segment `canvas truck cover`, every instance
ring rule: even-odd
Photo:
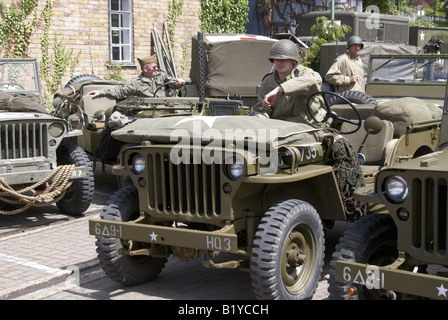
[[[369,61],[370,55],[389,54],[389,55],[412,54],[418,54],[419,48],[415,46],[404,44],[390,43],[368,42],[364,42],[364,48],[360,52],[360,57],[363,63],[365,77],[368,75]],[[319,72],[323,79],[333,63],[335,58],[346,51],[347,42],[345,41],[335,43],[328,43],[320,45],[320,56],[321,56]]]
[[[156,118],[150,118],[140,119],[122,128],[112,132],[112,135],[115,139],[129,143],[140,143],[143,141],[151,141],[155,143],[168,143],[175,144],[189,138],[192,143],[200,142],[203,145],[209,145],[212,141],[218,146],[222,146],[234,136],[233,142],[237,142],[241,140],[248,142],[254,138],[260,148],[267,147],[272,147],[301,144],[302,145],[310,145],[322,141],[323,135],[322,131],[305,124],[253,116],[176,116],[178,117]]]
[[[256,87],[260,85],[263,77],[268,73],[270,73],[273,66],[268,59],[272,45],[278,40],[258,35],[236,34],[204,34],[204,61],[205,83],[205,94],[209,97],[223,97],[232,96],[237,93],[242,97],[257,97]],[[192,60],[190,76],[192,82],[199,86],[199,71],[198,40],[196,35],[192,40]]]

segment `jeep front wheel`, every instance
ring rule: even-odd
[[[311,299],[315,291],[322,270],[324,255],[324,236],[322,224],[319,216],[313,206],[305,202],[297,200],[288,200],[279,203],[270,208],[263,217],[258,227],[253,245],[250,270],[253,289],[258,299],[302,300]]]
[[[58,165],[63,165],[74,164],[77,166],[85,166],[87,169],[87,176],[83,178],[74,179],[72,184],[68,189],[65,194],[56,204],[59,209],[64,212],[73,215],[82,215],[89,207],[93,198],[94,192],[94,176],[91,163],[87,155],[83,149],[76,145],[69,144],[60,146],[57,151],[57,159]]]
[[[132,286],[142,284],[153,280],[161,271],[166,263],[167,259],[163,258],[158,258],[142,255],[132,256],[119,255],[119,249],[129,249],[123,246],[126,242],[119,239],[98,237],[96,242],[98,258],[102,268],[108,277],[114,281],[126,286]],[[133,186],[129,186],[114,193],[103,210],[100,218],[113,221],[128,221],[133,220],[139,217],[139,205],[137,189]],[[133,243],[133,249],[140,249],[144,248],[146,244],[142,243]]]

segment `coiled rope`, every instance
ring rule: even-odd
[[[69,179],[76,165],[74,164],[69,165],[65,165],[59,166],[50,174],[45,178],[37,183],[20,190],[15,190],[2,179],[0,179],[0,201],[15,205],[20,204],[24,204],[23,207],[10,211],[0,210],[0,214],[5,215],[13,215],[24,211],[31,207],[42,207],[50,205],[60,200],[65,194],[68,189],[72,184],[74,182]],[[44,190],[36,190],[40,187],[48,183],[46,182],[50,182]],[[34,192],[34,195],[25,195],[29,192]]]

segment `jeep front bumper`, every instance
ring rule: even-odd
[[[27,167],[23,167],[18,170],[16,166],[11,172],[0,172],[0,179],[5,180],[3,181],[9,185],[33,184],[43,180],[53,173],[54,170],[50,169],[35,170],[31,170]],[[73,169],[69,180],[83,178],[87,177],[87,166],[78,166]]]
[[[364,286],[368,289],[378,289],[403,293],[433,299],[448,300],[448,278],[437,276],[395,269],[388,266],[382,267],[346,261],[336,261],[336,281],[355,285]]]
[[[123,222],[98,219],[89,220],[89,234],[100,237],[123,239],[127,240],[180,247],[193,248],[201,250],[214,251],[219,251],[231,253],[238,253],[237,235],[233,233],[233,227],[225,227],[217,231],[202,231],[189,229],[168,227],[155,225],[140,224],[132,222]]]

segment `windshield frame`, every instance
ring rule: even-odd
[[[10,94],[26,94],[30,93],[35,94],[41,97],[41,88],[38,70],[38,65],[36,59],[28,58],[23,58],[19,59],[13,58],[0,58],[0,90],[1,90]]]

